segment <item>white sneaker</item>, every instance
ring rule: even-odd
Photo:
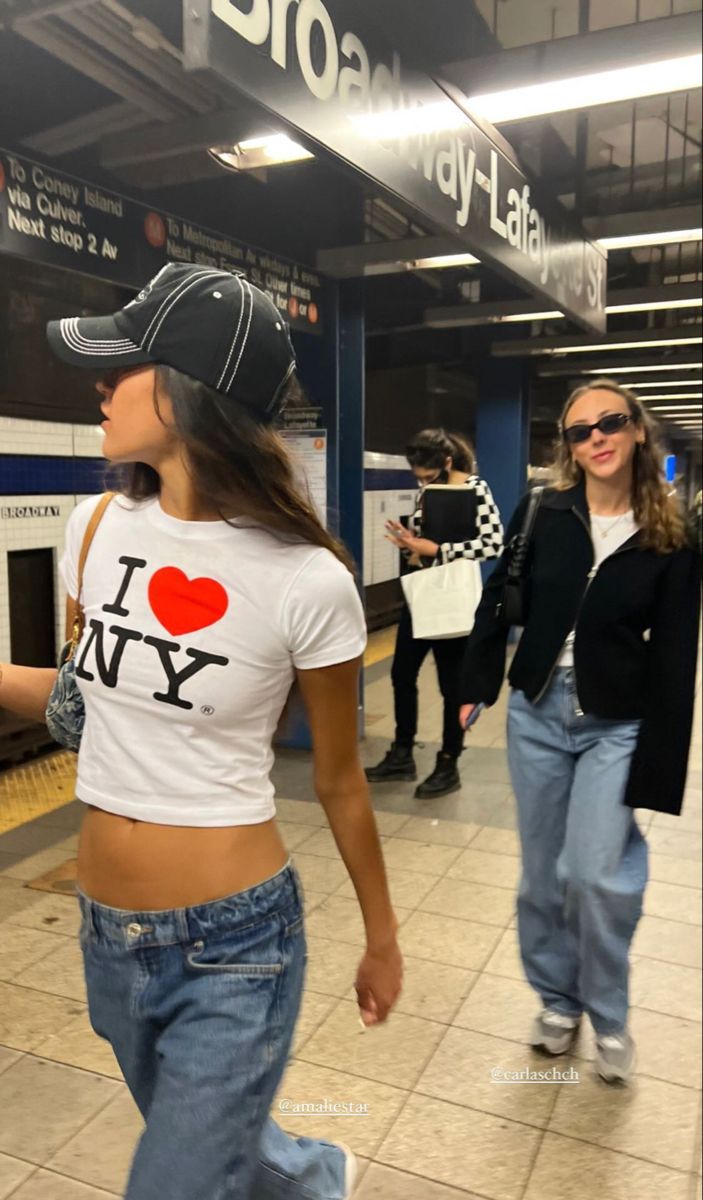
[[[355,1191],[358,1177],[358,1162],[355,1154],[345,1143],[336,1143],[339,1149],[344,1153],[346,1161],[345,1178],[345,1185],[344,1200],[349,1200],[353,1195]]]
[[[531,1044],[534,1049],[542,1050],[552,1055],[560,1055],[566,1053],[571,1047],[577,1034],[580,1024],[580,1018],[568,1016],[545,1008],[542,1013],[536,1018],[533,1028]]]
[[[598,1073],[605,1082],[610,1083],[619,1082],[625,1084],[629,1083],[633,1075],[636,1062],[636,1052],[634,1040],[627,1029],[621,1033],[596,1037],[596,1064]]]

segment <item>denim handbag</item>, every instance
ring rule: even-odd
[[[59,657],[58,674],[47,704],[45,719],[51,738],[64,747],[76,753],[79,749],[85,722],[85,711],[83,698],[77,683],[75,671],[75,654],[83,632],[85,619],[81,601],[84,569],[91,543],[96,530],[115,493],[106,493],[101,499],[89,523],[84,536],[78,566],[78,582],[71,636],[64,646]]]
[[[540,506],[544,490],[543,485],[532,489],[530,494],[524,521],[520,531],[510,542],[505,551],[508,560],[507,575],[497,610],[497,614],[502,624],[508,627],[516,626],[521,627],[527,622],[527,560],[538,510]]]

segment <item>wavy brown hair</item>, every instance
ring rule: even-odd
[[[687,543],[688,537],[684,517],[677,497],[669,491],[665,481],[662,466],[664,455],[658,426],[641,404],[636,394],[605,377],[579,387],[572,392],[563,409],[559,424],[560,435],[555,447],[555,459],[552,465],[554,485],[559,491],[575,486],[584,477],[584,473],[574,460],[563,434],[566,418],[574,403],[589,392],[595,390],[610,392],[624,400],[636,425],[644,430],[645,440],[636,446],[633,468],[632,504],[635,519],[642,532],[644,545],[662,554],[673,552]]]
[[[223,395],[170,367],[157,366],[155,372],[154,406],[159,417],[159,397],[167,396],[172,404],[175,434],[183,444],[190,473],[200,501],[227,522],[243,517],[261,525],[284,540],[307,543],[327,549],[354,574],[355,568],[349,552],[322,525],[309,495],[302,490],[295,477],[294,466],[283,438],[272,424],[264,424],[240,401]],[[153,467],[137,461],[119,470],[121,490],[130,499],[140,501],[160,494],[160,477]],[[294,377],[286,386],[292,397],[301,390]]]

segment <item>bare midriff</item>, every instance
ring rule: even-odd
[[[87,806],[80,838],[78,857],[78,885],[87,896],[101,904],[133,912],[151,912],[196,906],[246,890],[271,877],[284,868],[289,858],[274,819],[262,824],[212,828],[168,826],[138,821]]]

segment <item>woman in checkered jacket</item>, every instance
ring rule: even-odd
[[[463,438],[440,429],[429,429],[418,434],[407,448],[408,462],[421,487],[417,509],[406,527],[396,522],[388,522],[388,535],[408,558],[409,565],[417,569],[446,563],[460,557],[481,561],[499,557],[503,546],[503,529],[500,516],[487,483],[476,474],[476,462],[473,449]],[[416,798],[432,799],[452,793],[461,787],[457,763],[463,748],[463,732],[457,717],[462,663],[466,642],[465,637],[436,640],[413,639],[411,616],[408,607],[404,605],[398,629],[392,672],[395,706],[396,733],[394,742],[382,762],[366,771],[369,782],[415,781],[417,777],[413,748],[417,730],[418,706],[417,680],[422,665],[429,651],[433,653],[444,704],[443,740],[434,771],[415,791]],[[422,497],[425,486],[438,483],[468,486],[475,497],[470,523],[463,541],[434,542],[422,535]]]

